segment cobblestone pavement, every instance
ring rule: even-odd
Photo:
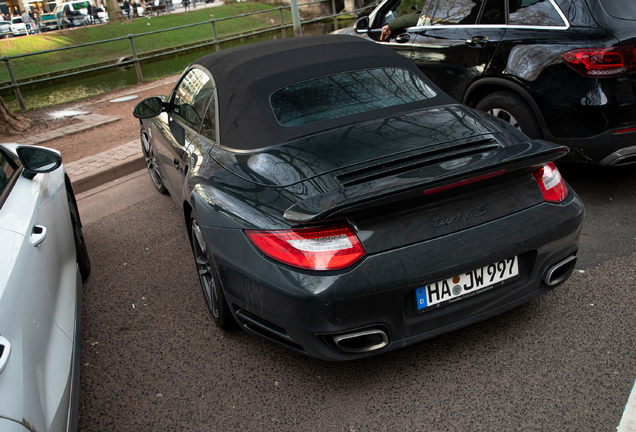
[[[36,135],[23,138],[17,141],[17,144],[26,145],[32,145],[41,144],[47,141],[67,135],[78,133],[93,128],[120,120],[121,119],[115,117],[97,114],[87,114],[73,117],[82,121],[79,123],[70,125],[43,133]]]

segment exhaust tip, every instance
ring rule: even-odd
[[[551,266],[546,272],[544,276],[543,281],[548,287],[553,287],[566,280],[570,276],[574,269],[577,261],[577,257],[575,255],[571,255],[566,258]]]
[[[348,353],[364,353],[380,349],[388,345],[389,341],[387,334],[383,331],[379,329],[370,329],[372,330],[358,331],[358,332],[342,334],[333,336],[333,340],[337,347]]]

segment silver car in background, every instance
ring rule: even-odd
[[[12,35],[11,24],[9,21],[5,21],[0,19],[0,38],[6,38]]]

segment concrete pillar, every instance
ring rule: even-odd
[[[344,7],[346,11],[351,11],[356,9],[356,4],[355,0],[345,0],[345,5]]]

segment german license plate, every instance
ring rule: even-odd
[[[493,286],[499,283],[515,277],[519,274],[518,263],[518,259],[516,256],[478,269],[424,286],[415,290],[417,310],[421,310],[428,307],[445,302],[453,301]]]

